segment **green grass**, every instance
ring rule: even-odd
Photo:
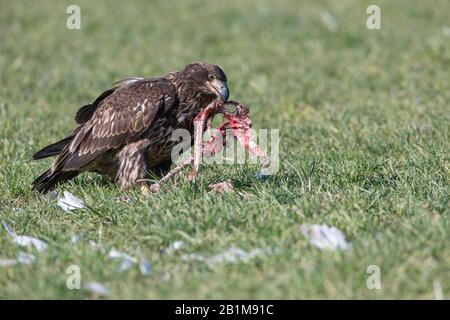
[[[0,1],[0,28],[0,219],[8,222],[19,234],[32,235],[48,242],[49,248],[43,253],[32,252],[38,257],[34,264],[0,268],[0,298],[84,298],[90,295],[82,290],[66,289],[66,268],[72,264],[80,265],[82,282],[99,281],[110,287],[110,298],[295,298],[356,299],[435,298],[434,286],[440,283],[444,296],[450,298],[450,230],[449,209],[450,37],[445,35],[450,7],[448,1],[376,1],[381,8],[382,30],[366,29],[366,7],[374,1],[175,1],[75,1],[81,8],[82,30],[66,30],[66,7],[74,1]],[[54,198],[31,192],[31,181],[50,165],[50,161],[34,162],[29,160],[37,149],[71,132],[75,111],[119,79],[129,76],[151,76],[173,71],[192,61],[206,61],[219,64],[227,72],[232,99],[250,104],[255,128],[280,128],[282,165],[278,174],[265,181],[255,178],[256,166],[205,166],[195,187],[186,183],[186,173],[146,200],[136,191],[122,192],[102,177],[88,173],[57,189],[70,191],[96,209],[68,214],[58,207]],[[353,247],[347,252],[323,252],[309,245],[298,229],[305,223],[324,223],[343,229]],[[233,246],[248,250],[256,248],[278,248],[277,252],[238,264],[224,264],[211,268],[200,262],[184,262],[181,255],[192,253],[211,256]],[[153,264],[153,274],[145,279],[137,268],[119,274],[116,265],[105,255],[111,247],[136,256],[142,251]],[[233,193],[222,197],[209,193],[208,184],[230,178],[239,190],[254,195],[244,201]],[[0,258],[13,258],[21,251],[1,228]],[[369,290],[366,285],[368,265],[381,267],[382,290]],[[320,18],[320,12],[330,12],[338,24],[337,32],[331,32]],[[185,242],[185,248],[170,255],[162,250],[177,239]],[[99,241],[99,228],[103,250],[92,250],[87,240]],[[69,240],[78,233],[87,239],[74,245]],[[119,200],[125,195],[131,198],[130,204]]]

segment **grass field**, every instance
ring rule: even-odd
[[[107,298],[224,298],[389,299],[450,297],[449,137],[450,109],[450,6],[448,1],[206,1],[0,1],[0,218],[20,233],[46,240],[48,247],[43,253],[15,245],[4,229],[0,229],[0,259],[13,258],[22,250],[37,256],[34,264],[0,267],[0,298],[28,298],[73,299],[93,297],[84,290],[68,290],[66,269],[73,264],[80,266],[82,285],[92,281],[103,283],[111,290]],[[197,184],[189,186],[186,172],[158,193],[144,200],[137,190],[123,193],[101,176],[86,174],[56,189],[70,191],[96,210],[65,213],[52,197],[31,192],[31,181],[50,165],[50,161],[34,162],[29,159],[40,148],[62,137],[74,128],[74,112],[116,81],[127,76],[157,76],[180,68],[193,61],[206,61],[218,64],[227,72],[232,99],[250,104],[255,128],[280,129],[280,172],[266,180],[258,179],[256,166],[208,166],[203,169]],[[300,231],[301,224],[324,223],[342,229],[353,247],[345,252],[321,251],[310,245]],[[263,247],[271,252],[242,263],[222,263],[212,266],[199,261],[185,261],[186,254],[213,256],[233,246],[248,251]],[[144,255],[154,264],[151,275],[144,278],[136,267],[119,274],[116,263],[106,256],[111,247],[134,256]],[[252,195],[245,201],[234,193],[220,196],[209,193],[209,184],[231,178],[238,190]],[[75,2],[81,9],[81,30],[66,29],[67,6]],[[380,5],[382,30],[369,30],[366,26],[368,4]],[[368,265],[380,267],[382,288],[374,291],[366,286]],[[166,248],[179,239],[185,246],[169,254]],[[84,239],[73,245],[70,238],[82,234]],[[91,247],[89,240],[101,243],[100,249]],[[121,201],[127,195],[131,202]]]

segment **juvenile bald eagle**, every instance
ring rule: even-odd
[[[206,63],[194,63],[187,65],[182,71],[172,72],[160,78],[129,78],[117,82],[113,88],[104,92],[92,103],[80,108],[76,114],[75,119],[78,125],[71,135],[42,149],[34,155],[32,159],[40,159],[53,156],[57,157],[51,168],[38,177],[33,183],[33,189],[45,193],[60,183],[71,179],[85,171],[97,172],[111,177],[117,181],[120,187],[124,188],[134,185],[141,187],[144,191],[149,190],[145,180],[151,172],[160,173],[167,171],[171,163],[171,152],[177,141],[171,141],[171,135],[174,130],[182,128],[193,134],[195,116],[210,103],[217,99],[227,101],[229,94],[226,75],[220,67]]]

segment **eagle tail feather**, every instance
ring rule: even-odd
[[[54,188],[58,184],[62,182],[67,181],[73,178],[80,173],[77,171],[57,171],[53,172],[50,168],[37,178],[34,180],[32,189],[44,193],[46,193]]]
[[[69,136],[59,141],[49,145],[45,147],[33,155],[33,160],[37,160],[58,155],[59,154],[60,154],[64,147],[71,142],[73,136]]]

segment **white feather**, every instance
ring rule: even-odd
[[[13,238],[13,241],[18,245],[24,247],[34,246],[39,252],[46,250],[47,246],[47,244],[43,241],[33,237],[24,235],[17,235],[14,231],[6,222],[2,222],[4,227],[9,235]]]
[[[76,197],[72,194],[70,192],[64,191],[64,197],[59,198],[57,203],[61,208],[67,212],[70,212],[71,210],[78,209],[84,209],[85,207],[84,203],[78,198]]]
[[[350,244],[346,241],[344,233],[340,230],[334,227],[330,227],[324,224],[322,225],[315,224],[311,225],[301,225],[301,231],[304,236],[308,238],[310,244],[322,250],[327,249],[335,251],[338,250],[346,250],[350,248]]]

